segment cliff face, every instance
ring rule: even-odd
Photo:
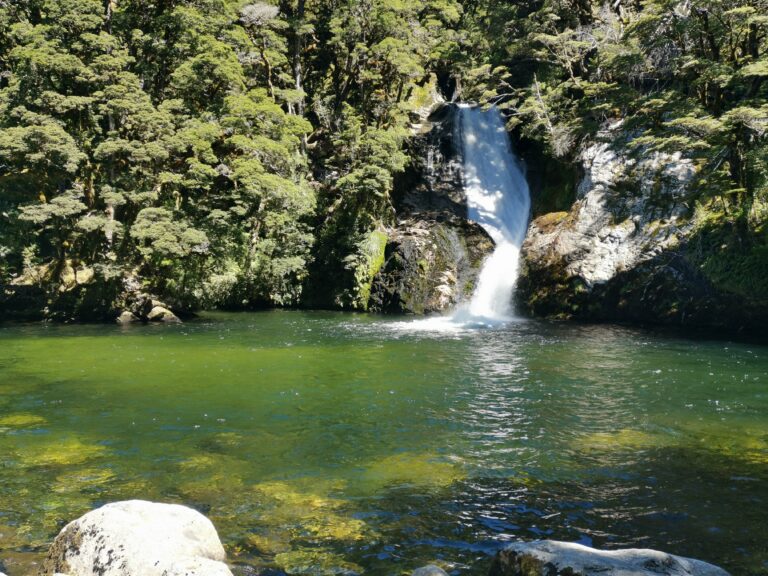
[[[567,211],[546,213],[533,219],[523,250],[523,269],[518,284],[518,306],[531,315],[586,320],[754,329],[768,319],[768,262],[760,234],[763,228],[754,216],[752,226],[714,212],[702,200],[696,189],[698,166],[676,154],[632,150],[626,137],[617,126],[600,134],[597,141],[583,148],[578,160],[581,171],[574,204]]]
[[[396,225],[387,231],[388,240],[383,265],[372,283],[369,310],[390,313],[425,313],[445,311],[453,307],[461,300],[470,296],[484,259],[493,251],[493,242],[481,227],[467,219],[467,207],[462,185],[460,152],[453,146],[456,106],[445,105],[438,108],[421,127],[420,133],[412,139],[410,146],[411,167],[395,183],[394,201],[396,212]]]

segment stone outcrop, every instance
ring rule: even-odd
[[[40,572],[40,576],[49,576],[60,573],[70,576],[233,576],[224,562],[225,552],[212,523],[200,513],[183,506],[134,500],[109,504],[88,513],[64,527],[53,543]]]
[[[421,314],[448,310],[471,295],[483,261],[494,249],[493,241],[480,226],[468,220],[468,211],[462,183],[460,151],[454,147],[455,105],[445,105],[436,109],[420,127],[421,133],[415,136],[410,143],[411,167],[396,182],[393,196],[396,212],[396,225],[387,230],[388,241],[385,250],[384,262],[372,284],[369,307],[370,311]]]
[[[533,315],[588,320],[741,328],[754,325],[768,317],[768,308],[764,300],[724,289],[707,276],[701,260],[702,240],[695,212],[697,167],[679,154],[642,151],[634,152],[618,125],[600,134],[597,141],[584,148],[579,159],[584,173],[576,189],[576,199],[569,211],[548,213],[533,219],[522,251],[523,261],[518,287],[518,307]]]
[[[713,565],[697,560],[677,556],[649,549],[629,549],[613,551],[596,550],[579,544],[545,540],[526,543],[514,543],[498,553],[493,562],[489,576],[729,576],[727,572]]]

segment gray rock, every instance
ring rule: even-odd
[[[54,541],[44,562],[40,574],[46,576],[61,572],[73,576],[233,576],[224,562],[225,552],[212,523],[197,511],[178,505],[133,500],[109,504],[88,513],[64,527]]]
[[[175,314],[165,307],[156,304],[149,312],[147,315],[147,320],[154,322],[176,323],[180,323],[181,321]]]
[[[629,549],[613,551],[596,550],[579,544],[546,540],[526,543],[514,543],[497,554],[490,571],[490,576],[648,576],[729,576],[727,572],[715,566],[698,560],[681,557],[649,549]]]
[[[423,314],[450,310],[459,302],[470,297],[479,271],[486,256],[493,251],[493,242],[480,226],[467,221],[447,222],[426,221],[414,218],[401,222],[398,227],[389,231],[390,240],[386,248],[384,265],[374,279],[369,305],[371,311],[390,313],[408,313]]]
[[[136,315],[131,312],[126,310],[124,311],[117,317],[116,322],[119,324],[126,324],[137,323],[141,321]]]
[[[438,566],[434,565],[429,565],[416,569],[412,574],[412,576],[448,576],[446,572]]]
[[[645,154],[639,159],[632,158],[627,149],[617,153],[612,143],[601,142],[583,149],[580,160],[585,173],[577,188],[577,200],[568,219],[549,227],[541,226],[534,221],[524,249],[530,258],[548,252],[562,260],[565,274],[580,278],[587,288],[609,281],[618,274],[654,257],[663,250],[676,247],[680,235],[693,225],[686,217],[690,210],[684,203],[689,194],[688,187],[696,173],[693,163],[680,155],[657,152]],[[612,132],[605,132],[600,137],[610,139]],[[627,185],[633,187],[631,194],[626,190]]]
[[[593,321],[613,321],[737,328],[760,327],[768,314],[765,298],[734,292],[727,284],[717,283],[701,264],[711,240],[702,237],[695,210],[698,167],[679,153],[672,154],[641,149],[633,151],[632,136],[619,123],[605,129],[582,149],[578,160],[583,175],[576,187],[576,198],[569,210],[540,215],[531,223],[521,254],[521,272],[517,287],[518,308],[532,315]]]

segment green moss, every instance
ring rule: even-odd
[[[543,215],[536,219],[535,224],[544,232],[548,232],[553,228],[562,222],[568,217],[569,213],[565,211],[561,211],[557,212],[551,212]]]
[[[691,259],[716,288],[753,300],[762,300],[768,297],[768,239],[765,232],[749,225],[744,216],[725,214],[717,209],[715,202],[706,205],[698,204],[696,212],[696,227],[693,237],[689,242]]]
[[[373,230],[362,244],[363,263],[356,269],[357,295],[357,307],[363,310],[367,310],[368,308],[372,285],[374,279],[383,266],[385,259],[385,252],[388,239],[387,234],[380,230]]]

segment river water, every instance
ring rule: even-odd
[[[183,325],[134,327],[17,325],[0,327],[0,559],[11,576],[31,574],[51,539],[65,522],[105,502],[132,497],[182,503],[199,509],[213,520],[233,562],[269,573],[396,574],[436,560],[462,574],[484,574],[494,551],[509,541],[554,538],[612,548],[631,546],[653,547],[722,564],[736,574],[766,574],[768,559],[768,348],[757,344],[691,339],[607,326],[574,326],[520,320],[492,330],[410,331],[407,322],[362,315],[278,311],[261,313],[209,314]]]

